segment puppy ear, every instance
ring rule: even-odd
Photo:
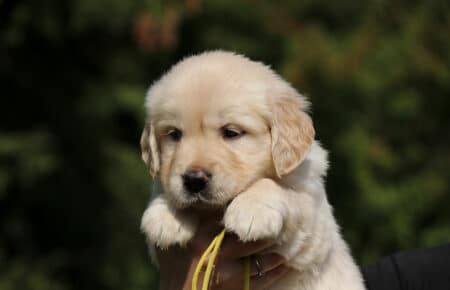
[[[154,128],[152,124],[146,123],[142,133],[140,141],[141,149],[141,154],[142,158],[145,163],[149,168],[150,174],[154,178],[159,170],[159,157],[156,139],[155,137]]]
[[[305,107],[299,97],[288,95],[284,95],[272,99],[271,106],[272,114],[271,127],[272,149],[272,156],[275,169],[278,177],[288,174],[302,162],[308,152],[311,145],[314,139],[315,133],[312,121],[308,114],[303,111]]]

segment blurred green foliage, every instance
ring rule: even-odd
[[[219,48],[233,50],[271,65],[311,100],[318,137],[330,151],[331,167],[327,183],[329,196],[344,234],[360,263],[365,264],[385,255],[404,249],[450,242],[450,69],[450,9],[448,1],[280,1],[261,1],[187,0],[183,1],[29,0],[2,0],[0,4],[0,119],[0,290],[139,289],[157,289],[157,274],[150,264],[143,236],[139,232],[140,216],[148,201],[150,181],[140,158],[138,142],[144,117],[143,98],[149,85],[180,58],[203,50]]]

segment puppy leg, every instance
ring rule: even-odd
[[[271,179],[262,179],[257,181],[245,191],[238,195],[231,203],[225,211],[223,223],[226,229],[237,234],[242,241],[252,241],[262,239],[268,239],[275,238],[280,235],[288,212],[287,207],[286,199],[282,188]]]
[[[147,236],[148,240],[151,245],[155,245],[163,249],[175,244],[184,245],[194,236],[197,224],[197,220],[193,217],[182,213],[172,208],[164,196],[160,195],[153,200],[145,211],[142,218],[141,225],[141,229]]]

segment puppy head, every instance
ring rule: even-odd
[[[280,178],[290,172],[299,165],[307,153],[314,138],[314,131],[311,120],[305,111],[307,103],[294,89],[263,64],[251,61],[245,57],[225,52],[209,52],[188,58],[175,65],[172,69],[151,87],[146,97],[146,109],[149,116],[141,138],[142,157],[150,169],[150,173],[154,176],[158,173],[165,193],[174,205],[179,208],[191,206],[212,208],[223,207],[231,200],[255,181],[262,178]]]

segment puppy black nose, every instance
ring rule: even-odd
[[[208,183],[212,176],[207,170],[203,169],[188,169],[182,176],[184,186],[188,192],[193,193],[197,193],[205,189]]]

